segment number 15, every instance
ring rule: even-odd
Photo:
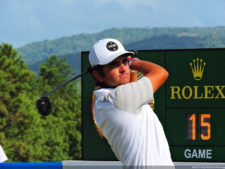
[[[211,114],[200,114],[200,140],[210,140],[211,136]],[[186,121],[187,126],[186,130],[187,135],[186,136],[188,140],[196,140],[196,126],[197,128],[196,114],[188,114],[187,117],[187,123]]]

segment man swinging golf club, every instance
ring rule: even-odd
[[[168,76],[168,72],[160,66],[153,63],[133,58],[134,52],[126,51],[121,43],[115,39],[104,39],[95,43],[89,54],[89,61],[92,68],[92,76],[96,83],[96,88],[93,93],[93,116],[95,124],[100,133],[106,138],[117,158],[121,161],[124,166],[132,167],[161,166],[173,166],[173,163],[171,159],[169,147],[161,124],[156,115],[147,103],[153,99],[153,95],[157,90],[166,80]],[[144,75],[141,79],[134,82],[130,82],[130,69],[140,72]]]

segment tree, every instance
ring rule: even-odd
[[[65,159],[81,159],[81,100],[79,92],[75,82],[68,84],[64,87],[49,96],[52,103],[52,113],[48,116],[43,124],[43,126],[48,133],[46,136],[48,139],[46,144],[50,146],[49,149],[49,160],[53,161],[57,161]],[[74,74],[69,65],[65,64],[66,60],[65,58],[60,58],[60,59],[55,56],[51,56],[47,61],[40,66],[40,71],[38,81],[39,86],[39,90],[43,91],[42,94],[47,92],[71,78],[72,75]]]
[[[16,50],[13,49],[11,45],[5,44],[3,43],[0,47],[0,79],[1,77],[0,86],[1,90],[0,95],[0,139],[1,143],[4,148],[9,159],[9,161],[22,161],[27,160],[28,162],[31,157],[32,159],[32,150],[29,146],[36,141],[29,139],[33,137],[28,131],[32,130],[35,128],[30,126],[37,124],[37,114],[35,117],[35,107],[32,102],[33,98],[32,91],[32,86],[30,85],[35,77],[34,73],[28,69],[28,66],[24,64],[22,60],[22,56],[19,56]]]
[[[79,88],[73,83],[68,84],[68,85],[50,96],[53,104],[52,114],[47,117],[44,117],[38,114],[35,105],[36,100],[43,94],[69,78],[73,73],[69,65],[63,63],[66,61],[63,59],[59,59],[55,56],[50,57],[49,60],[41,65],[40,71],[40,75],[35,75],[22,60],[22,56],[19,56],[16,50],[10,45],[4,43],[0,45],[0,90],[0,143],[3,147],[9,159],[8,161],[34,162],[39,161],[58,161],[74,159],[80,159],[81,155],[81,120],[80,97]]]

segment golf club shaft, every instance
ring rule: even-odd
[[[86,71],[82,73],[73,78],[58,86],[47,93],[42,96],[43,97],[45,97],[54,92],[62,87],[66,85],[72,81],[82,76],[87,73],[89,72],[87,71]]]

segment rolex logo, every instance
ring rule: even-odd
[[[206,65],[206,64],[202,59],[196,58],[198,59],[194,59],[192,60],[194,61],[190,62],[190,66],[192,70],[193,76],[193,78],[197,81],[201,80],[203,75],[204,69],[204,68]]]

